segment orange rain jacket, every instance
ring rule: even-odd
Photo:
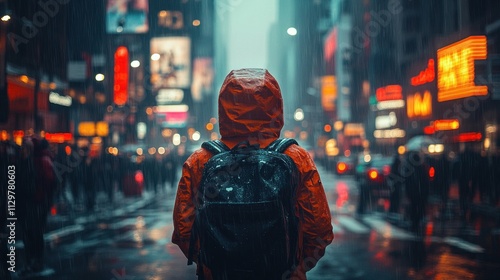
[[[251,144],[259,144],[262,149],[279,137],[283,124],[283,102],[279,85],[273,76],[266,69],[242,69],[231,71],[227,76],[221,88],[219,98],[219,127],[222,141],[230,148],[245,140],[249,140]],[[330,244],[334,238],[329,207],[321,180],[314,162],[308,152],[298,145],[292,145],[285,152],[296,164],[300,173],[299,184],[296,197],[295,215],[299,218],[299,264],[297,269],[289,275],[295,279],[306,279],[305,272],[311,269],[324,254],[326,246]],[[173,214],[174,228],[172,242],[178,245],[184,254],[188,256],[191,229],[193,225],[195,214],[194,200],[201,178],[204,165],[212,156],[210,152],[200,147],[185,162],[182,169],[182,174],[178,187]],[[209,272],[205,268],[205,278],[210,279]]]

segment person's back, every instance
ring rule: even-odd
[[[407,169],[407,173],[405,177],[405,188],[408,199],[410,202],[409,213],[412,224],[412,230],[418,233],[421,231],[420,223],[424,217],[426,213],[427,201],[429,192],[428,166],[422,155],[418,152],[410,151],[405,156],[405,165]]]
[[[222,142],[231,149],[245,141],[260,148],[268,147],[272,142],[279,138],[283,123],[283,103],[278,83],[270,73],[263,69],[242,69],[232,71],[226,78],[221,88],[219,98],[219,128]],[[298,264],[283,273],[282,277],[294,277],[298,279],[305,279],[305,272],[311,269],[324,254],[325,247],[332,242],[333,236],[330,212],[322,184],[314,162],[307,151],[295,144],[288,147],[283,153],[293,161],[298,171],[298,183],[294,202],[295,216],[299,219],[298,240]],[[173,217],[174,221],[173,243],[177,244],[186,256],[189,256],[189,248],[191,233],[196,212],[196,206],[193,202],[197,196],[205,165],[213,155],[209,150],[202,148],[194,152],[183,165],[182,174],[178,187]],[[210,270],[198,265],[198,275],[203,271],[206,280],[212,278]],[[197,253],[193,260],[198,264]],[[194,248],[194,252],[199,253],[199,248]],[[199,235],[206,234],[199,231]]]

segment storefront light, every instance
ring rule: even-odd
[[[173,135],[172,141],[175,146],[177,146],[181,144],[181,138],[180,134],[177,133]]]
[[[364,159],[363,157],[364,162],[368,163],[369,162],[371,161],[371,155],[369,154],[364,155]]]
[[[407,151],[406,150],[405,146],[402,146],[402,145],[398,147],[398,154],[402,155],[403,154]]]
[[[377,103],[377,109],[380,110],[395,109],[399,108],[403,108],[405,105],[405,101],[403,100],[388,100],[386,101],[382,101]]]
[[[487,125],[485,131],[486,129],[486,133],[495,133],[497,130],[497,126],[495,125]]]
[[[134,68],[138,68],[140,65],[140,61],[138,60],[133,60],[130,64],[131,67]]]
[[[490,138],[485,138],[484,143],[484,147],[486,150],[490,148],[491,142]]]
[[[99,81],[103,81],[105,77],[104,74],[100,73],[99,73],[95,75],[95,80],[101,82]]]
[[[197,131],[193,133],[192,136],[192,140],[195,141],[199,141],[201,137],[201,136],[200,132]]]
[[[401,138],[405,137],[406,134],[404,130],[396,128],[397,129],[379,130],[375,130],[374,133],[374,137],[377,138]]]

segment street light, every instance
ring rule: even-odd
[[[105,78],[104,74],[100,73],[99,73],[95,75],[95,80],[99,82],[103,81]]]
[[[294,114],[294,118],[296,121],[300,121],[304,120],[304,113],[302,109],[300,108],[296,109],[296,110]]]
[[[131,60],[130,66],[133,68],[138,68],[140,65],[140,61],[138,60],[133,60],[132,62]]]
[[[297,29],[293,27],[289,27],[287,30],[287,34],[291,36],[293,36],[297,35]]]

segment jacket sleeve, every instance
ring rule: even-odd
[[[172,237],[172,242],[180,247],[183,253],[188,257],[191,231],[195,217],[195,197],[198,186],[201,180],[201,175],[203,163],[199,160],[207,157],[206,152],[201,151],[197,151],[187,159],[182,168],[182,174],[178,185],[173,214],[174,231]]]
[[[289,155],[295,162],[299,171],[299,183],[296,195],[297,199],[295,211],[299,221],[299,251],[300,249],[299,270],[305,272],[313,268],[325,252],[325,248],[332,242],[334,238],[330,211],[325,192],[318,172],[315,164],[307,151],[295,145],[289,148],[285,153]]]
[[[195,216],[195,206],[192,197],[193,192],[192,189],[192,180],[193,176],[192,171],[187,163],[184,163],[182,170],[182,175],[180,180],[178,186],[173,213],[174,231],[173,230],[172,242],[178,245],[184,254],[188,256],[191,229],[193,225]]]

